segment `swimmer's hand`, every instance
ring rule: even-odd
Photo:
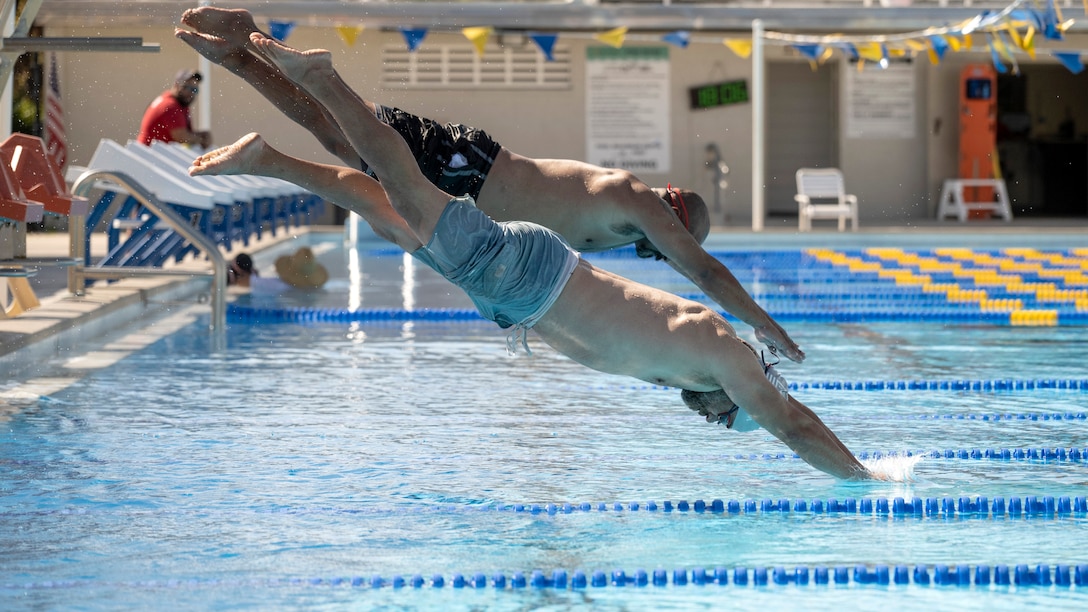
[[[682,389],[681,398],[689,408],[705,418],[708,423],[724,423],[730,429],[737,415],[738,406],[721,390],[709,392],[697,392]]]
[[[753,328],[756,339],[767,346],[778,354],[798,363],[804,362],[805,354],[800,348],[776,322],[770,320],[768,324]]]

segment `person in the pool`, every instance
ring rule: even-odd
[[[227,284],[260,293],[276,293],[291,289],[313,290],[320,289],[327,281],[329,277],[328,271],[317,259],[310,247],[301,247],[291,254],[282,255],[275,260],[276,277],[262,277],[255,266],[252,257],[247,253],[239,253],[230,263],[227,270]]]
[[[580,252],[600,251],[634,244],[638,256],[662,259],[697,285],[709,298],[753,328],[756,338],[791,360],[801,362],[805,355],[784,329],[751,298],[727,267],[701,247],[711,227],[705,203],[694,191],[650,188],[627,171],[600,167],[574,160],[534,159],[518,155],[494,142],[484,131],[461,125],[445,125],[360,99],[357,112],[368,116],[347,118],[351,125],[375,125],[374,116],[398,130],[410,146],[425,175],[442,190],[453,195],[471,195],[480,209],[497,221],[528,220],[555,230]],[[366,170],[371,160],[347,138],[341,125],[321,103],[256,51],[248,36],[259,31],[247,10],[203,6],[186,10],[180,20],[193,31],[178,28],[175,35],[211,61],[240,76],[292,120],[309,130],[327,150],[350,167]]]
[[[471,197],[453,197],[434,186],[422,175],[406,143],[393,129],[359,110],[362,101],[339,77],[326,50],[298,51],[256,33],[252,41],[289,76],[310,90],[344,126],[352,143],[372,164],[383,182],[379,183],[359,170],[305,161],[277,152],[257,134],[249,134],[233,144],[198,157],[188,171],[191,175],[258,174],[288,180],[364,217],[376,231],[465,290],[484,316],[517,332],[532,327],[542,339],[560,353],[601,372],[629,375],[651,383],[680,388],[686,404],[713,420],[724,419],[728,427],[750,419],[788,445],[808,464],[842,479],[881,478],[864,466],[811,410],[788,394],[784,380],[758,359],[723,317],[704,305],[606,272],[585,261],[557,233],[530,222],[495,222],[473,205]]]

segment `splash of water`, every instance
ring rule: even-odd
[[[878,479],[886,481],[899,482],[908,482],[914,480],[914,468],[923,458],[919,455],[911,456],[905,455],[890,455],[872,459],[867,459],[860,462]]]

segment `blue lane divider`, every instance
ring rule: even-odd
[[[789,383],[790,391],[811,390],[860,391],[974,391],[984,392],[1054,390],[1088,391],[1088,379],[939,379],[935,380],[873,380],[851,381],[797,381]],[[614,384],[583,387],[564,386],[568,389],[575,388],[581,389],[586,388],[597,390],[648,390],[677,391],[678,389],[662,385],[634,384],[618,385]],[[1080,415],[1085,413],[1074,413]]]
[[[777,320],[788,322],[838,323],[869,322],[983,323],[1001,326],[1010,326],[1009,312],[985,312],[978,310],[977,306],[951,305],[929,308],[914,308],[876,307],[865,309],[849,308],[844,302],[844,309],[768,308],[768,313]],[[255,307],[232,304],[227,307],[227,318],[232,322],[284,323],[293,322],[317,323],[322,322],[419,321],[478,321],[483,319],[474,309],[444,308],[409,310],[387,308],[351,310],[343,308],[274,307]],[[1088,313],[1057,307],[1058,325],[1088,325]],[[720,313],[728,319],[735,320],[730,314]]]
[[[959,420],[982,421],[1082,421],[1088,419],[1088,414],[1081,413],[1048,414],[1030,413],[961,414],[930,414],[908,415],[870,415],[862,417],[855,417],[859,420]]]
[[[358,588],[376,590],[384,588],[403,589],[477,589],[490,588],[500,590],[542,589],[575,590],[614,587],[676,587],[716,585],[743,588],[755,587],[845,585],[913,585],[923,587],[951,586],[1088,587],[1088,564],[1071,565],[1067,564],[973,564],[955,564],[875,565],[797,566],[715,567],[711,569],[705,567],[627,571],[623,569],[589,571],[556,569],[549,574],[542,571],[503,573],[444,574],[436,573],[428,577],[418,573],[407,577],[401,574],[343,577],[275,578],[264,580],[222,580],[218,579],[158,580],[105,583],[87,580],[62,580],[0,585],[0,589],[25,591],[109,586],[148,589],[238,586]]]
[[[997,497],[993,498],[961,496],[957,499],[950,497],[938,498],[934,497],[905,499],[901,497],[890,498],[801,499],[723,500],[719,499],[687,501],[589,503],[507,504],[489,507],[490,511],[552,515],[594,512],[627,512],[719,514],[842,514],[876,516],[951,518],[1049,518],[1088,514],[1088,497],[1053,496]]]
[[[230,303],[227,308],[228,319],[234,322],[284,323],[289,322],[351,322],[374,321],[478,321],[484,320],[475,309],[431,309],[409,310],[388,308],[352,310],[335,308],[281,307],[253,307]]]
[[[953,459],[1007,461],[1088,462],[1088,448],[1058,447],[1054,448],[979,448],[963,449],[882,451],[862,451],[855,454],[861,460],[903,457],[918,457],[936,459]],[[698,457],[727,459],[737,461],[801,460],[797,453],[777,452],[779,453],[719,454],[709,455],[703,454]],[[696,455],[682,454],[628,455],[622,456],[627,460],[648,460],[655,461],[692,459]],[[602,457],[581,455],[584,460],[602,460]]]
[[[729,266],[742,284],[776,287],[775,291],[753,292],[753,296],[775,318],[781,321],[839,322],[920,321],[943,323],[972,322],[1005,326],[1024,323],[1025,316],[1012,317],[1013,310],[1046,311],[1042,319],[1046,325],[1088,325],[1088,312],[1076,306],[1076,298],[1084,294],[1077,280],[1065,277],[1064,273],[1079,274],[1083,256],[1068,250],[1047,252],[1045,257],[997,250],[973,250],[972,254],[996,259],[992,261],[975,261],[935,249],[914,249],[903,253],[928,260],[952,263],[966,273],[920,266],[919,261],[893,261],[868,249],[836,249],[837,253],[852,259],[879,264],[880,270],[861,270],[835,263],[801,250],[747,251],[714,251],[710,254]],[[634,249],[629,247],[585,256],[591,260],[612,261],[605,267],[650,284],[661,285],[685,297],[710,304],[706,294],[686,292],[690,285],[676,272],[638,260]],[[985,307],[976,299],[954,299],[942,291],[928,291],[920,284],[902,285],[883,273],[894,270],[922,274],[933,284],[946,284],[965,291],[985,290]],[[1058,298],[1037,290],[1032,286],[1051,287],[1062,296]],[[1004,263],[1027,263],[1012,272],[1005,271]],[[373,255],[398,254],[394,249],[368,252]],[[992,281],[993,274],[1008,278],[1009,283]],[[971,272],[984,272],[978,279]],[[330,315],[332,319],[345,315]]]
[[[904,455],[909,456],[920,456],[929,458],[960,459],[980,460],[985,459],[1002,461],[1023,460],[1037,460],[1083,462],[1088,460],[1088,448],[1071,448],[1056,447],[1054,448],[999,448],[983,449],[979,448],[965,449],[952,449],[921,451],[907,451],[903,452],[887,451],[860,452],[857,457],[862,460],[871,459],[879,459]]]
[[[789,383],[792,390],[818,389],[839,390],[881,391],[896,390],[940,390],[963,391],[1009,391],[1047,389],[1062,390],[1088,390],[1088,379],[1007,379],[998,379],[889,380],[843,381],[814,381]]]
[[[918,286],[901,286],[886,278],[882,278],[878,270],[860,270],[836,264],[799,249],[774,250],[711,250],[707,253],[723,262],[742,283],[758,279],[770,285],[811,287],[819,290],[838,289],[827,285],[870,285],[889,292],[918,293]],[[939,253],[932,249],[909,249],[905,253],[956,264],[963,272],[928,268],[922,271],[917,263],[888,261],[884,256],[856,249],[833,249],[843,256],[880,264],[886,270],[910,270],[926,276],[934,283],[954,283],[967,288],[982,286],[990,293],[1008,291],[1005,287],[986,279],[980,285],[970,272],[991,272],[1014,276],[1026,283],[1063,284],[1056,272],[1080,272],[1083,256],[1061,249],[1050,251],[1048,255],[1060,255],[1073,261],[1056,265],[1048,258],[1031,258],[1031,263],[1040,269],[1020,269],[1013,272],[1003,271],[997,262],[977,263]],[[681,278],[678,273],[638,257],[635,249],[630,246],[601,252],[584,253],[583,257],[591,261],[611,261],[627,273],[633,272],[642,276]],[[393,248],[364,249],[361,254],[366,257],[404,256],[403,252]],[[1024,262],[1023,257],[1012,257],[998,249],[972,249],[973,254],[995,256],[1002,260]],[[1009,293],[1030,300],[1030,292]]]
[[[963,391],[990,392],[1049,390],[1076,391],[1088,391],[1088,379],[950,379],[914,380],[797,381],[789,383],[790,391],[811,390],[860,391]],[[639,384],[613,384],[583,387],[563,386],[567,389],[622,390],[649,390],[676,391],[676,388],[661,385]],[[1072,413],[1080,415],[1085,413]]]
[[[871,415],[854,417],[859,420],[937,420],[1006,421],[1024,420],[1035,421],[1082,421],[1088,419],[1088,414],[1082,412],[1078,413],[1051,414],[1025,413],[963,414],[929,414],[907,415]]]
[[[558,516],[567,515],[637,513],[663,517],[696,514],[751,516],[767,515],[788,516],[814,515],[909,518],[922,519],[1005,519],[1046,520],[1088,517],[1088,497],[1061,495],[1031,495],[1023,497],[987,497],[983,496],[890,498],[770,499],[729,499],[626,502],[445,504],[441,505],[422,504],[383,506],[366,505],[359,507],[296,507],[252,510],[252,514],[356,516],[483,514],[493,513]],[[25,512],[0,512],[0,517],[11,517],[125,515],[126,511],[115,509],[66,508]],[[188,511],[162,509],[163,514],[209,514],[207,508]],[[145,515],[150,511],[142,510],[134,514]]]

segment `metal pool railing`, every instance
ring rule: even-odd
[[[73,218],[69,227],[71,255],[80,262],[69,270],[69,291],[77,295],[83,295],[86,289],[84,281],[96,279],[116,279],[139,276],[159,276],[170,275],[191,277],[211,276],[210,298],[212,307],[211,326],[214,333],[223,334],[226,321],[226,259],[214,242],[194,228],[174,210],[125,173],[98,170],[83,173],[73,184],[72,193],[80,197],[88,195],[99,181],[108,181],[124,191],[148,209],[175,232],[197,248],[211,263],[210,270],[180,270],[157,267],[87,266],[86,218]]]

